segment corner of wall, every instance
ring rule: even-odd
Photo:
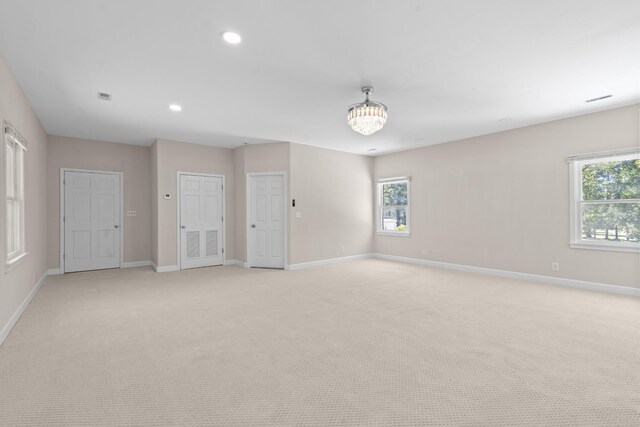
[[[150,209],[151,215],[151,261],[154,265],[158,265],[158,204],[159,200],[158,185],[158,140],[156,140],[150,148],[151,164],[151,205]]]
[[[242,262],[246,262],[246,221],[244,217],[246,210],[246,167],[245,163],[246,153],[246,146],[242,145],[234,150],[235,203],[234,208],[234,212],[236,217],[235,228],[235,253],[233,254],[234,259]],[[228,254],[230,258],[233,255]]]

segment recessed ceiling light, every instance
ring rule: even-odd
[[[240,35],[237,33],[228,31],[223,33],[222,32],[222,36],[225,41],[231,44],[238,44],[240,43],[242,39]]]
[[[173,111],[178,112],[182,110],[182,107],[180,105],[176,104],[171,104],[169,107],[169,109]]]
[[[373,152],[377,150],[376,148],[371,148],[366,151],[370,152]]]
[[[111,94],[103,92],[98,92],[98,99],[106,101],[111,101]]]

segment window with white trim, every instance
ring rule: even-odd
[[[571,209],[571,248],[577,248],[620,251],[640,251],[640,150],[628,150],[619,152],[569,158],[572,182],[571,191],[572,202]]]
[[[408,235],[410,224],[410,211],[409,207],[410,197],[410,181],[408,177],[395,178],[381,180],[377,180],[378,201],[378,224],[377,229],[378,233],[402,235]]]
[[[25,244],[24,201],[24,159],[27,149],[27,145],[25,141],[15,130],[10,124],[5,123],[4,129],[5,151],[5,181],[6,215],[5,219],[6,243],[6,265],[10,266],[21,258],[26,255]]]

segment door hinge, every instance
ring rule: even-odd
[[[222,253],[224,253],[224,248],[222,248]]]
[[[63,216],[63,222],[66,222],[66,216]]]
[[[63,254],[63,260],[66,259],[66,254]]]
[[[221,185],[221,189],[224,190],[224,185]]]
[[[222,223],[224,221],[224,217],[222,217],[221,219]]]
[[[63,179],[63,185],[66,185],[66,179]]]

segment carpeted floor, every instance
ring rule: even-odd
[[[158,274],[144,268],[70,274],[49,278],[0,349],[0,426],[102,425],[377,426],[469,425],[514,426],[535,425],[640,426],[640,299],[377,260],[367,260],[297,271],[249,270],[231,266]]]

